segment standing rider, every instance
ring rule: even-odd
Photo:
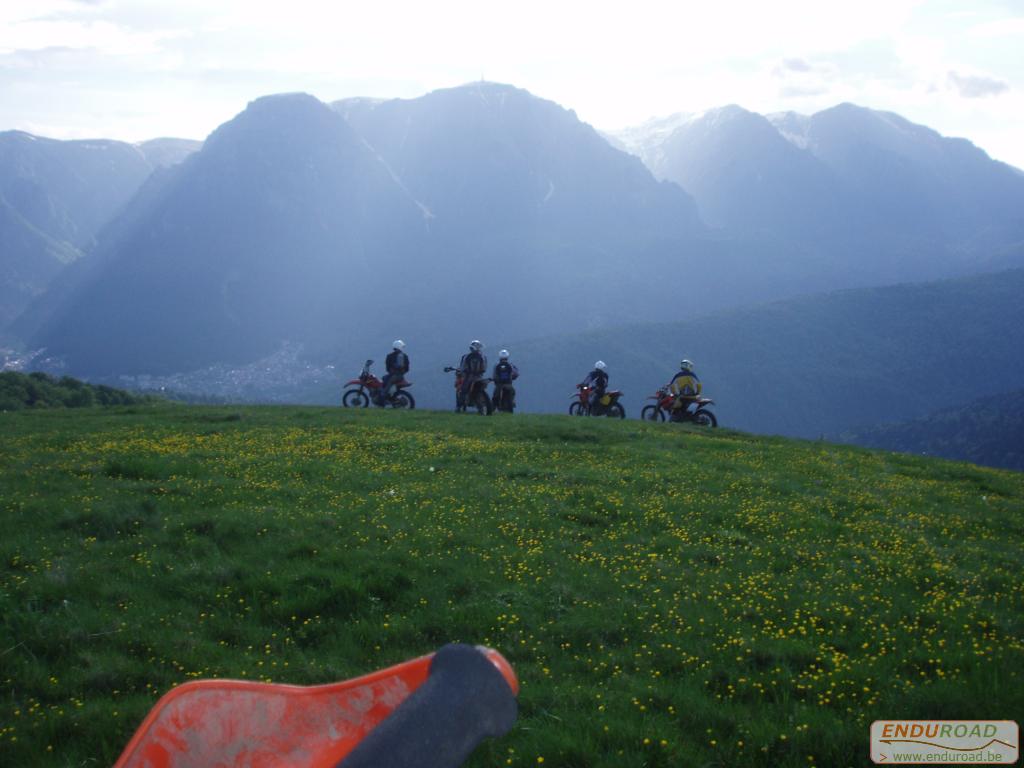
[[[494,404],[497,409],[504,397],[508,397],[509,401],[507,405],[510,409],[514,407],[514,399],[515,393],[511,383],[518,378],[519,373],[517,367],[509,362],[509,351],[504,349],[499,352],[499,362],[494,368],[493,374],[494,386]]]
[[[478,340],[473,340],[470,344],[470,351],[460,359],[459,370],[462,376],[462,382],[459,394],[462,408],[466,406],[467,398],[473,387],[485,373],[487,368],[487,358],[482,354],[483,344]]]
[[[606,371],[607,366],[603,361],[599,360],[594,365],[594,369],[589,373],[581,385],[591,387],[591,391],[589,399],[588,406],[592,413],[596,411],[600,400],[605,394],[609,380],[609,376]]]
[[[672,379],[669,386],[671,393],[676,396],[672,408],[672,420],[680,420],[684,418],[691,403],[695,401],[702,391],[702,385],[694,371],[694,365],[689,359],[683,359],[680,364],[680,370]]]
[[[392,352],[387,355],[385,362],[386,373],[382,379],[381,392],[379,398],[379,404],[386,404],[390,396],[391,387],[404,379],[410,368],[409,356],[404,351],[405,345],[402,340],[394,340]]]

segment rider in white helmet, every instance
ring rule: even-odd
[[[680,371],[674,376],[669,385],[669,389],[676,397],[673,406],[673,418],[680,417],[685,413],[691,403],[695,401],[702,391],[702,385],[694,370],[694,365],[689,359],[683,359],[680,364]]]
[[[510,363],[508,350],[504,349],[499,352],[499,362],[493,370],[494,391],[493,400],[496,408],[506,407],[510,412],[514,407],[514,401],[515,391],[511,383],[518,378],[519,373],[517,367]],[[504,397],[510,398],[507,403],[503,402]]]
[[[593,410],[605,393],[608,385],[609,377],[608,373],[606,372],[607,366],[601,359],[594,363],[594,368],[586,377],[582,384],[591,388],[590,398],[588,405]]]
[[[470,351],[461,358],[459,368],[462,378],[462,382],[460,390],[460,397],[461,405],[464,406],[467,396],[473,387],[486,372],[487,366],[487,358],[482,354],[483,344],[478,340],[472,340],[470,344]]]
[[[390,390],[393,384],[403,380],[410,368],[409,356],[404,352],[405,343],[399,339],[393,342],[393,351],[386,356],[385,367],[386,372],[382,379],[382,384],[380,398],[385,403],[390,396]]]

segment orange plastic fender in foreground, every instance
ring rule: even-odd
[[[433,653],[349,681],[315,686],[301,686],[230,680],[203,680],[186,683],[165,694],[148,714],[113,768],[280,768],[287,766],[310,768],[332,768],[428,678]],[[514,694],[518,694],[518,682],[510,665],[496,650],[478,647],[502,674]]]

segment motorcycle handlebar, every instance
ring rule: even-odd
[[[516,683],[511,668],[498,656],[504,667],[495,659],[489,658],[483,648],[461,644],[450,644],[441,648],[432,659],[428,679],[419,687],[342,760],[335,768],[371,768],[385,765],[391,768],[458,768],[485,738],[504,735],[510,730],[517,716]]]

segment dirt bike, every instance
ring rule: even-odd
[[[183,768],[187,766],[248,766],[252,768],[277,768],[302,765],[311,768],[458,768],[484,738],[505,735],[516,721],[519,684],[513,669],[497,651],[481,646],[450,644],[431,654],[343,682],[306,686],[212,679],[188,681],[166,693],[147,715],[116,763],[114,768]]]
[[[623,406],[617,401],[623,396],[623,392],[619,390],[608,390],[592,408],[590,404],[590,399],[592,388],[583,384],[577,384],[577,391],[573,396],[574,400],[569,407],[569,415],[577,415],[606,416],[612,418],[625,418],[625,412]]]
[[[494,404],[487,393],[487,384],[491,382],[490,378],[481,377],[476,380],[464,398],[462,394],[463,375],[460,368],[448,366],[443,369],[446,373],[455,372],[454,382],[457,412],[465,412],[469,409],[474,409],[480,415],[492,415],[494,410]]]
[[[690,403],[686,403],[684,408],[672,409],[676,399],[667,386],[658,389],[654,395],[647,398],[656,402],[646,405],[641,412],[641,419],[646,420],[664,422],[666,419],[673,422],[691,422],[700,426],[717,427],[717,420],[713,412],[705,407],[715,403],[711,398],[695,397],[691,402],[696,405],[695,410],[690,411]]]
[[[380,407],[406,408],[415,409],[415,401],[412,395],[405,390],[413,384],[403,379],[392,383],[391,392],[386,401],[381,400],[382,381],[369,371],[374,360],[366,360],[358,378],[346,381],[346,389],[341,400],[345,407],[367,407],[372,403]]]

